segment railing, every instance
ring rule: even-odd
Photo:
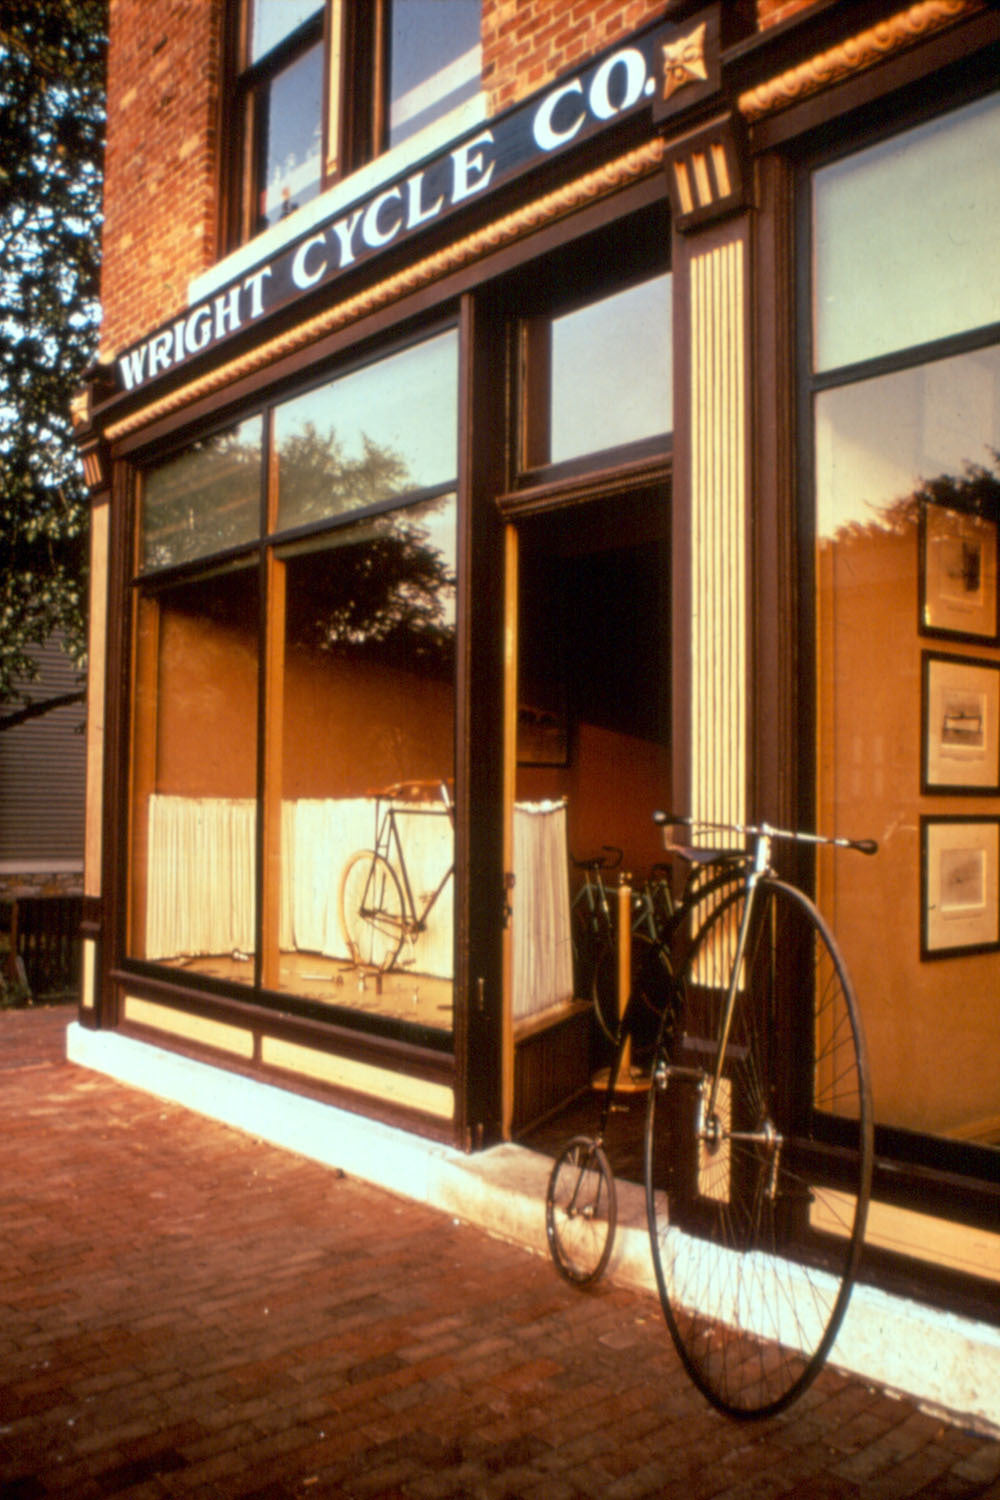
[[[32,998],[66,994],[78,988],[80,975],[80,931],[83,899],[79,896],[50,896],[46,897],[24,897],[0,903],[0,956],[9,993],[16,991],[19,980],[25,982]]]

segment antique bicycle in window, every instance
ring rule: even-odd
[[[780,839],[875,853],[874,841],[827,838],[767,826],[706,824],[656,813],[660,825],[734,833],[749,840],[742,850],[666,847],[698,871],[659,946],[664,960],[651,980],[649,968],[639,975],[638,988],[657,994],[662,1016],[651,1072],[644,1141],[646,1215],[658,1291],[671,1336],[690,1376],[712,1404],[737,1419],[772,1415],[790,1404],[815,1377],[827,1357],[846,1311],[862,1248],[872,1172],[873,1125],[865,1045],[856,1001],[843,960],[824,918],[804,892],[773,874],[771,844]],[[596,1281],[608,1264],[617,1219],[613,1176],[603,1150],[604,1108],[599,1136],[573,1138],[552,1168],[546,1206],[549,1245],[562,1275],[582,1286]],[[619,1052],[636,1011],[632,996],[624,1008]]]
[[[353,964],[380,973],[393,969],[405,942],[414,943],[427,928],[429,917],[455,871],[453,859],[432,890],[414,895],[400,819],[415,817],[447,817],[454,826],[454,805],[448,784],[443,781],[413,781],[394,784],[371,794],[375,799],[375,846],[354,852],[346,861],[340,878],[339,911],[341,931]]]

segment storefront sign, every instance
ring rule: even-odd
[[[273,312],[408,239],[554,157],[655,102],[658,117],[694,103],[717,87],[717,6],[683,25],[664,25],[636,37],[465,138],[446,151],[339,212],[118,357],[115,370],[119,390],[137,391],[250,328]]]

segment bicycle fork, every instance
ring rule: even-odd
[[[734,1130],[723,1122],[719,1106],[725,1060],[728,1049],[738,990],[758,886],[770,863],[770,839],[766,834],[757,841],[753,866],[746,879],[746,895],[729,980],[721,1030],[718,1040],[713,1073],[709,1076],[701,1069],[661,1064],[657,1071],[656,1086],[664,1089],[670,1079],[686,1080],[695,1084],[697,1099],[695,1132],[697,1142],[713,1154],[728,1142],[759,1147],[770,1163],[764,1193],[771,1202],[777,1195],[778,1176],[784,1139],[769,1117],[764,1119],[755,1131]]]

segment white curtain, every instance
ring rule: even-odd
[[[254,890],[256,805],[253,799],[189,798],[153,794],[149,804],[146,955],[151,959],[211,954],[252,953],[254,949]]]
[[[147,957],[154,959],[254,951],[255,804],[252,799],[188,798],[157,794],[150,797],[147,893]],[[572,997],[573,983],[565,802],[515,805],[514,816],[513,1018],[524,1019]],[[348,957],[340,929],[338,905],[341,872],[352,853],[374,845],[376,807],[373,798],[288,800],[282,806],[282,880],[279,941],[283,952],[298,950],[344,959]],[[428,811],[428,804],[395,803],[396,819],[417,914],[454,861],[454,840],[450,818]],[[428,916],[426,931],[402,949],[397,966],[448,979],[452,974],[454,883],[452,876]],[[398,850],[392,847],[389,861],[399,870]]]
[[[573,997],[573,970],[570,919],[566,802],[515,803],[514,822],[513,1018],[516,1022]]]
[[[147,956],[151,959],[254,951],[255,804],[252,799],[195,799],[156,794],[150,798],[147,892]],[[282,879],[278,942],[284,952],[300,950],[346,960],[348,956],[339,923],[339,892],[342,869],[353,852],[374,847],[376,804],[372,798],[285,801],[282,807]],[[454,860],[452,823],[444,812],[428,812],[428,804],[394,803],[406,872],[418,916]],[[403,947],[396,966],[447,979],[452,975],[454,880],[447,882],[428,916],[426,930]],[[390,863],[400,872],[398,849],[389,849]]]

